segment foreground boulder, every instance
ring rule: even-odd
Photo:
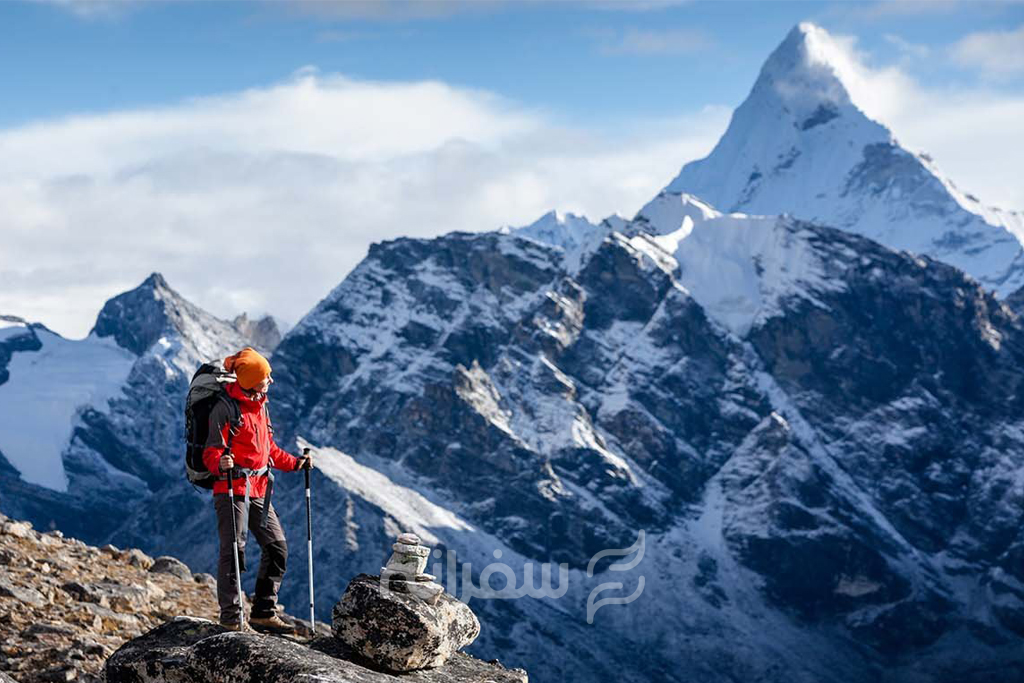
[[[409,593],[382,589],[378,577],[360,574],[351,581],[341,600],[335,605],[332,616],[334,634],[340,641],[363,657],[391,672],[405,672],[442,665],[461,648],[470,644],[480,633],[480,623],[467,605],[446,593],[439,594],[432,605]]]
[[[107,660],[106,683],[208,683],[256,681],[267,683],[315,680],[319,683],[382,683],[396,680],[394,676],[375,670],[335,638],[327,636],[306,643],[248,632],[230,632],[210,620],[189,617],[178,617],[125,644]],[[525,672],[478,660],[462,653],[456,653],[443,667],[410,673],[401,679],[412,683],[528,683]]]

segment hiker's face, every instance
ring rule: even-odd
[[[250,391],[255,394],[264,394],[268,392],[269,387],[273,382],[272,378],[268,376],[259,384],[255,386]]]

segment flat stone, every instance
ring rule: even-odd
[[[32,588],[18,586],[8,579],[0,576],[0,596],[13,598],[25,603],[38,607],[46,604],[47,600],[40,592]]]
[[[32,536],[32,527],[30,523],[26,522],[5,522],[0,528],[1,531],[5,534],[21,538],[28,538]]]
[[[144,586],[127,586],[112,582],[102,581],[93,583],[68,582],[60,586],[80,602],[93,603],[118,612],[130,613],[147,608],[150,600],[159,598],[164,592],[151,584]],[[157,588],[158,593],[152,589]]]
[[[434,605],[438,602],[440,595],[444,590],[443,586],[432,582],[426,582],[397,580],[395,581],[390,581],[388,585],[390,589],[402,593],[407,593],[420,600],[430,605]]]
[[[430,554],[431,549],[427,547],[419,545],[408,545],[399,542],[392,545],[392,549],[396,555],[410,555],[418,557],[426,557]]]
[[[154,559],[140,550],[134,548],[125,552],[123,558],[129,565],[141,568],[148,571],[154,564]]]
[[[183,580],[192,581],[193,577],[191,570],[182,562],[174,557],[166,556],[162,556],[157,558],[149,569],[150,573],[161,573],[173,575]]]
[[[72,636],[76,634],[76,630],[67,624],[39,622],[31,625],[20,633],[23,636],[35,636],[43,634],[51,634]]]
[[[403,533],[398,536],[397,541],[400,544],[415,546],[421,545],[421,540],[416,534],[412,533]]]

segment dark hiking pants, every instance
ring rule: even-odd
[[[287,545],[283,531],[272,503],[269,509],[266,528],[259,528],[264,502],[263,498],[251,498],[247,525],[242,522],[245,512],[244,497],[236,495],[234,505],[235,528],[238,532],[240,569],[245,570],[244,549],[247,534],[244,529],[251,530],[262,550],[255,588],[255,596],[251,611],[251,617],[258,618],[270,617],[276,613],[277,594],[286,569],[287,555]],[[231,502],[228,494],[213,495],[217,519],[220,548],[217,577],[217,592],[220,611],[220,620],[225,623],[236,623],[240,621],[240,606],[235,579],[232,537]]]

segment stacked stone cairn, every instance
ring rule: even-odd
[[[430,605],[436,605],[445,588],[434,582],[435,576],[424,572],[431,549],[422,545],[418,536],[411,533],[404,533],[399,536],[396,543],[392,545],[393,552],[385,566],[381,568],[380,581],[382,588],[412,595]]]
[[[361,657],[390,672],[404,672],[441,666],[458,650],[472,643],[480,633],[480,624],[468,606],[445,592],[442,586],[434,582],[435,576],[424,573],[430,549],[421,545],[416,534],[407,533],[399,536],[392,548],[393,552],[378,577],[360,574],[350,582],[341,600],[335,605],[332,615],[334,636]]]

